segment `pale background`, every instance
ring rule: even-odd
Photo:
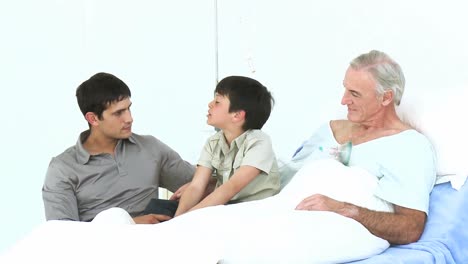
[[[319,124],[341,112],[340,99],[344,72],[350,60],[361,53],[374,49],[385,51],[401,64],[407,78],[407,91],[421,92],[468,83],[468,62],[467,5],[462,1],[399,0],[387,1],[363,0],[344,1],[280,0],[218,0],[216,13],[215,0],[157,0],[93,0],[0,0],[0,61],[1,121],[0,222],[0,252],[44,222],[41,188],[50,159],[75,143],[79,134],[87,125],[78,108],[74,94],[76,87],[93,74],[100,71],[113,73],[125,81],[132,90],[134,132],[141,134],[153,134],[175,149],[187,160],[194,163],[205,140],[214,130],[205,124],[207,107],[217,80],[229,75],[246,75],[256,78],[270,89],[276,99],[274,111],[264,129],[271,137],[278,157],[286,160],[299,144],[308,137]],[[219,19],[216,33],[215,13]]]

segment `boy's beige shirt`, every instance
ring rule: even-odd
[[[223,132],[221,131],[210,137],[207,141],[201,153],[198,165],[212,169],[217,179],[217,187],[229,180],[237,169],[246,165],[254,167],[262,171],[258,176],[231,199],[230,203],[235,203],[262,199],[277,194],[280,189],[280,181],[277,162],[269,136],[260,130],[248,130],[232,141],[230,148],[225,139]]]

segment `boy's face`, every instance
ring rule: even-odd
[[[208,104],[209,109],[207,116],[207,124],[208,124],[217,128],[222,129],[226,128],[227,125],[231,123],[232,118],[235,113],[229,113],[230,101],[228,97],[215,93],[214,99]]]

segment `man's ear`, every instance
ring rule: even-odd
[[[391,90],[386,90],[383,95],[382,98],[382,105],[385,106],[389,105],[389,104],[393,103],[394,95],[393,91]]]
[[[95,113],[91,112],[88,112],[85,114],[85,118],[91,126],[95,126],[98,125],[99,118],[98,117]]]

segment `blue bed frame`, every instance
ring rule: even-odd
[[[424,231],[419,241],[411,244],[398,246],[392,246],[385,251],[378,255],[368,259],[352,262],[354,264],[405,264],[409,263],[414,264],[461,264],[468,263],[468,182],[458,191],[452,188],[450,183],[446,182],[435,186],[431,194],[427,223]]]

